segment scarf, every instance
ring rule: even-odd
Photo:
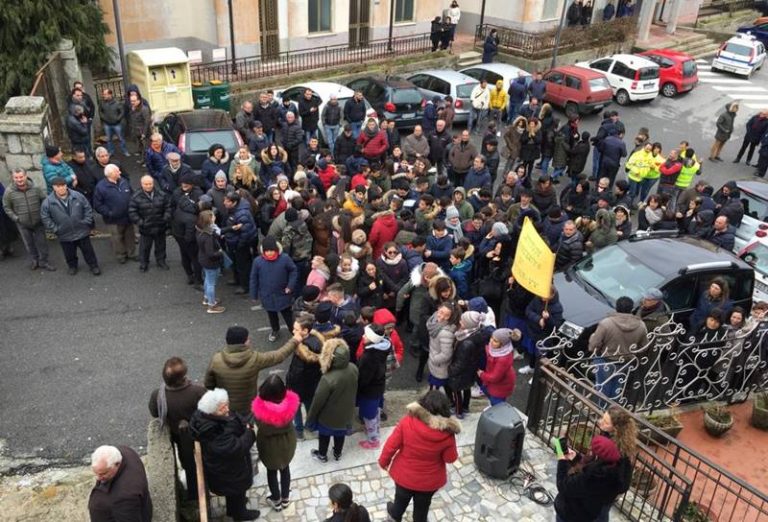
[[[366,125],[364,129],[366,136],[370,139],[374,138],[377,134],[378,134],[379,130],[378,126],[374,127],[374,129],[369,129],[367,125]]]
[[[447,228],[451,231],[455,242],[457,243],[464,237],[461,222],[457,225],[453,225],[447,221],[445,223]]]
[[[190,384],[188,377],[183,384],[176,388],[170,388],[164,383],[159,387],[156,401],[158,412],[158,417],[160,421],[160,426],[162,430],[165,425],[168,411],[166,391],[168,389],[180,389],[184,388]]]
[[[513,346],[511,342],[501,346],[497,348],[492,347],[489,343],[489,354],[494,357],[501,357],[508,356],[513,350]]]
[[[402,253],[398,253],[396,257],[392,259],[390,259],[384,254],[381,255],[381,259],[386,265],[395,266],[399,264],[402,260]]]

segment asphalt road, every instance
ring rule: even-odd
[[[186,285],[175,242],[168,241],[170,273],[153,269],[143,275],[135,262],[119,266],[111,254],[108,239],[93,241],[104,273],[98,278],[83,270],[76,277],[68,277],[59,245],[51,243],[52,260],[60,269],[54,273],[27,270],[21,244],[17,245],[17,256],[0,263],[0,416],[0,446],[7,456],[54,458],[78,462],[100,444],[128,444],[142,450],[148,418],[147,403],[149,394],[161,381],[162,361],[175,354],[187,360],[192,378],[201,378],[212,353],[223,345],[226,327],[237,324],[251,328],[254,346],[264,351],[281,345],[268,343],[266,313],[251,309],[253,302],[233,294],[233,287],[220,285],[219,291],[227,311],[220,315],[205,314],[200,293]],[[717,164],[704,163],[704,175],[716,188],[729,179],[750,178],[754,168],[731,164],[739,146],[747,117],[768,103],[768,70],[761,71],[748,81],[702,70],[700,87],[673,100],[660,97],[652,102],[617,108],[626,126],[629,141],[640,127],[649,127],[652,141],[661,141],[666,150],[687,139],[702,158],[706,158],[714,133],[715,119],[726,103],[742,95],[744,99],[734,135],[721,154],[727,161]],[[392,380],[394,388],[416,390],[414,359],[408,354],[405,365]],[[528,389],[526,379],[521,378],[512,402],[524,408]],[[594,115],[583,119],[582,130],[596,131],[600,116]],[[288,339],[284,328],[280,341]]]

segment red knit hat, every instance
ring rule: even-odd
[[[615,463],[619,461],[621,457],[620,451],[614,441],[607,437],[602,435],[597,435],[592,438],[591,447],[592,453],[600,459],[608,463]]]

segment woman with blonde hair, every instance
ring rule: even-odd
[[[261,194],[262,188],[260,181],[251,167],[246,164],[237,164],[234,169],[231,181],[233,185],[236,189],[245,189],[255,198]]]

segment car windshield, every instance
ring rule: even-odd
[[[457,98],[469,98],[474,87],[479,83],[474,82],[473,83],[469,83],[457,85]]]
[[[751,47],[731,42],[729,42],[725,45],[724,51],[730,53],[743,56],[749,56],[751,53]]]
[[[600,250],[576,264],[573,269],[574,275],[601,294],[613,305],[619,297],[628,296],[638,303],[646,289],[654,287],[659,288],[662,284],[664,278],[637,259],[627,254],[625,250],[618,246],[611,246]]]
[[[659,78],[659,67],[644,67],[639,69],[639,80],[651,80]]]
[[[186,153],[207,152],[211,145],[218,143],[228,150],[233,150],[238,148],[238,144],[232,130],[216,130],[212,131],[199,131],[187,133]]]
[[[601,90],[611,89],[610,84],[607,79],[603,77],[595,78],[589,80],[590,90],[593,92]]]
[[[764,222],[768,216],[768,202],[744,191],[741,191],[740,198],[744,207],[745,214],[753,218]]]
[[[744,260],[751,264],[755,269],[763,274],[768,274],[768,247],[760,242],[756,242],[746,248],[747,253],[743,255]]]
[[[394,89],[392,96],[392,103],[399,104],[420,104],[422,100],[422,97],[419,91],[415,89]]]
[[[697,72],[697,66],[694,60],[688,60],[683,62],[682,66],[683,76],[688,77],[695,75]]]

